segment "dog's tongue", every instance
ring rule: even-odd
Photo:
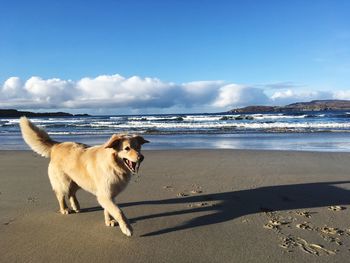
[[[133,169],[133,170],[137,172],[138,170],[136,167],[137,165],[138,164],[129,160],[127,160],[129,167]]]

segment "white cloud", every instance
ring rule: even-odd
[[[182,93],[181,99],[182,103],[186,106],[190,106],[200,105],[207,106],[216,98],[218,94],[218,90],[225,84],[223,81],[193,81],[195,82],[184,83],[181,85]]]
[[[70,99],[74,96],[71,91],[74,87],[74,83],[71,81],[61,80],[56,78],[44,80],[39,77],[32,77],[26,81],[23,88],[31,95],[31,97],[37,99],[35,100],[44,104],[46,103],[49,105],[54,105],[62,103],[62,102]]]
[[[148,107],[151,105],[154,107],[169,107],[174,104],[170,96],[172,93],[175,85],[171,83],[166,83],[154,78],[142,78],[135,76],[129,78],[125,78],[117,74],[118,75],[105,75],[94,78],[84,78],[78,81],[75,88],[80,96],[76,96],[74,100],[65,102],[65,106],[74,108],[89,107],[126,107],[137,108]]]
[[[11,77],[5,81],[2,90],[1,95],[8,99],[19,97],[26,97],[26,93],[24,89],[23,91],[23,84],[21,80],[17,77]]]
[[[313,91],[295,91],[290,89],[278,90],[268,98],[263,88],[253,87],[220,81],[197,81],[179,84],[162,81],[156,78],[134,76],[129,78],[117,75],[102,75],[95,78],[86,77],[76,81],[55,78],[49,79],[43,79],[39,77],[32,77],[27,80],[23,81],[17,77],[12,77],[6,80],[0,88],[0,108],[37,109],[53,109],[88,110],[92,112],[101,112],[122,109],[126,109],[130,112],[148,112],[153,109],[164,110],[176,109],[182,112],[197,109],[208,111],[217,111],[226,110],[236,107],[251,105],[277,104],[281,105],[299,101],[305,101],[315,99],[329,98],[350,99],[350,91],[327,92]]]
[[[227,84],[222,81],[198,81],[179,84],[168,82],[164,82],[156,78],[143,78],[136,76],[126,78],[117,74],[115,75],[102,75],[95,78],[83,78],[75,82],[70,80],[63,80],[56,78],[45,80],[39,77],[32,77],[23,83],[19,78],[14,77],[7,80],[4,84],[1,90],[1,96],[0,107],[31,108],[68,108],[72,109],[109,108],[123,108],[127,107],[131,109],[154,108],[178,108],[182,107],[190,109],[194,107],[205,107],[209,109],[224,109],[235,106],[244,106],[245,104],[266,101],[266,96],[261,89],[246,87],[234,84]]]
[[[267,103],[268,99],[266,95],[262,89],[234,84],[230,84],[219,88],[218,92],[219,92],[217,97],[213,104],[213,106],[221,108],[227,108],[227,107],[231,108],[235,106],[243,106],[250,105],[263,104]]]
[[[334,92],[333,98],[335,99],[344,100],[350,100],[350,90],[340,90],[342,91],[338,91]]]
[[[295,102],[302,102],[314,100],[329,99],[333,97],[333,95],[331,92],[319,91],[296,91],[288,89],[286,90],[280,91],[276,91],[276,92],[272,94],[271,99],[274,104],[279,105],[284,105],[289,104]]]

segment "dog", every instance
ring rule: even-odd
[[[125,189],[132,175],[137,173],[144,157],[141,153],[141,145],[150,142],[146,140],[141,136],[136,135],[114,134],[104,145],[90,146],[73,142],[57,142],[51,139],[47,133],[42,129],[36,126],[29,120],[25,117],[21,117],[19,122],[23,138],[33,151],[46,158],[50,158],[50,162],[48,168],[48,174],[50,182],[59,204],[60,213],[68,215],[71,211],[67,206],[65,198],[68,197],[71,207],[74,212],[80,212],[80,206],[76,196],[77,190],[81,188],[95,195],[97,200],[104,210],[104,217],[106,226],[114,226],[118,223],[122,233],[128,236],[132,236],[132,228],[127,219],[119,207],[114,203],[114,199],[119,193]]]

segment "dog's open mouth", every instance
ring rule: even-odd
[[[139,169],[140,163],[141,162],[133,162],[125,158],[123,158],[123,160],[125,164],[130,171],[134,173],[137,173]]]

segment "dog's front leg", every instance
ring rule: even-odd
[[[132,229],[123,213],[118,206],[114,204],[111,198],[103,196],[98,196],[97,199],[98,201],[105,210],[117,221],[119,225],[121,230],[125,235],[130,236],[132,235]]]

